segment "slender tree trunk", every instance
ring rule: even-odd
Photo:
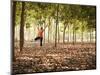
[[[94,30],[93,28],[92,31],[92,41],[93,43],[94,36],[93,32]]]
[[[63,43],[65,43],[65,34],[66,26],[64,24],[63,35]]]
[[[82,27],[81,36],[81,44],[83,44],[83,29]]]
[[[75,31],[75,36],[74,34],[75,40],[74,38],[76,44],[76,29]]]
[[[92,31],[90,29],[90,44],[91,42],[91,33]]]
[[[49,44],[49,39],[50,27],[48,25],[48,42]]]
[[[50,26],[49,26],[49,42],[51,42],[52,41],[52,38],[51,35],[52,35],[52,32],[51,32],[52,31],[52,27],[51,27],[52,26],[50,22]],[[51,22],[51,21],[50,21]]]
[[[45,29],[44,31],[44,45],[45,43]]]
[[[44,29],[44,44],[45,44],[45,29]],[[44,22],[44,28],[45,28],[45,22]],[[46,20],[45,20],[46,21]]]
[[[93,29],[91,29],[91,44],[93,41]]]
[[[82,32],[82,45],[83,43],[83,36],[84,34],[82,30]]]
[[[70,42],[72,42],[72,34],[71,36],[72,32],[70,30]]]
[[[18,30],[17,26],[15,26],[15,35],[18,35],[17,34],[16,32],[18,31],[17,28]],[[16,42],[18,40],[17,37],[17,36],[15,38]]]
[[[16,61],[14,52],[15,48],[14,50],[15,44],[14,45],[15,41],[14,43],[15,33],[15,23],[16,25],[15,21],[16,17],[15,18],[16,14],[16,2],[13,2],[12,10],[13,8],[12,12],[13,10],[12,15],[13,13],[12,18],[12,41],[13,39],[12,44],[12,60],[15,61],[15,59]]]
[[[58,42],[59,44],[60,36],[59,27],[59,23],[58,25]]]
[[[95,40],[94,41],[96,44],[96,27],[95,30],[95,34],[94,32],[95,39],[94,37]]]
[[[73,46],[75,42],[74,41],[75,41],[74,38],[74,24],[73,26]]]
[[[87,38],[86,36],[86,41],[88,44],[88,31],[86,34]]]
[[[57,16],[56,21],[56,25],[55,36],[55,48],[57,45],[57,30],[58,20],[58,16],[59,8],[59,4],[57,4],[57,8],[56,12]]]
[[[69,24],[68,27],[68,44],[69,42],[69,33],[70,35],[69,28]]]
[[[26,3],[22,2],[22,11],[21,16],[20,29],[20,51],[22,51],[24,43],[24,18],[25,8],[25,4]]]
[[[50,38],[49,40],[50,36],[49,38],[50,34],[50,19],[49,17],[49,21],[48,32],[48,44],[49,42]]]

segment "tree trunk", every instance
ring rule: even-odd
[[[49,44],[49,40],[50,36],[49,38],[50,34],[50,19],[49,17],[49,21],[48,32],[48,42]]]
[[[73,26],[73,46],[74,44],[74,24]]]
[[[92,43],[94,40],[93,41],[94,38],[94,34],[93,33],[94,29],[92,29]]]
[[[75,37],[74,39],[76,44],[76,30],[75,29],[75,33],[74,37]]]
[[[15,44],[14,45],[15,41],[14,39],[15,37],[15,26],[16,22],[15,24],[16,16],[16,2],[13,2],[12,10],[13,8],[12,12],[13,16],[12,14],[12,41],[13,39],[12,44],[12,60],[15,61],[15,59],[16,61],[14,52],[15,48],[14,50]]]
[[[24,43],[24,18],[25,8],[25,4],[26,3],[22,2],[22,11],[21,16],[20,29],[20,51],[22,51]]]
[[[81,44],[83,44],[83,28],[82,26],[81,37]]]
[[[83,30],[81,33],[81,44],[83,44]]]
[[[91,35],[90,33],[91,39],[91,44],[93,41],[93,29],[91,29]]]
[[[94,39],[95,44],[96,42],[96,27],[95,30],[94,37],[95,35]]]
[[[86,38],[87,41],[86,41],[88,44],[88,31],[86,34],[87,37]]]
[[[14,37],[16,42],[17,41],[17,36],[16,36],[17,35],[17,33],[14,34],[15,35]],[[14,32],[17,32],[17,26],[15,26]],[[16,37],[15,36],[16,36]]]
[[[63,35],[63,43],[65,43],[65,34],[66,26],[64,24]]]
[[[48,25],[48,42],[49,44],[49,39],[50,27]]]
[[[59,44],[60,36],[59,27],[59,23],[58,25],[58,42]]]
[[[58,16],[59,8],[59,4],[57,4],[57,8],[56,13],[57,14],[56,21],[56,25],[55,36],[55,48],[57,45],[57,30],[58,20]]]
[[[45,44],[45,29],[44,29],[44,38],[43,39],[44,39],[44,44]],[[44,22],[44,28],[45,28],[45,22]],[[46,21],[46,20],[45,20]]]
[[[70,42],[72,42],[72,34],[71,36],[72,32],[70,30]]]
[[[90,44],[92,40],[91,39],[92,35],[91,34],[92,30],[90,30]]]
[[[84,29],[83,30],[84,26],[82,25],[81,34],[81,44],[83,44],[83,41]]]
[[[69,42],[69,24],[68,26],[68,44]]]

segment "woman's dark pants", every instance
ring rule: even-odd
[[[40,40],[40,46],[42,46],[42,42],[43,38],[41,37],[37,37],[36,36],[35,41]]]

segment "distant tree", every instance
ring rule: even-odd
[[[57,45],[57,31],[58,19],[59,8],[59,4],[57,4],[56,9],[56,17],[57,15],[56,20],[56,25],[55,36],[55,48]]]
[[[20,29],[20,51],[22,51],[24,43],[24,23],[25,25],[24,17],[25,11],[24,13],[25,9],[25,2],[22,2],[22,9],[21,16]]]
[[[91,32],[93,32],[93,28],[95,31],[96,27],[96,7],[94,5],[93,7],[89,6],[81,6],[81,18],[85,20],[86,22],[87,20],[87,24],[86,28],[87,26],[89,33],[90,31],[90,43],[91,41]]]

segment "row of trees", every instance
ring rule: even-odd
[[[60,36],[61,36],[60,34],[62,31],[63,35],[63,43],[65,43],[66,36],[65,38],[66,32],[68,36],[67,42],[69,42],[70,36],[72,33],[73,35],[73,43],[74,45],[77,41],[76,40],[77,33],[81,33],[81,43],[83,43],[84,32],[87,33],[89,33],[90,37],[90,43],[92,40],[93,32],[97,31],[96,30],[96,7],[94,6],[75,5],[65,4],[49,3],[45,3],[29,2],[20,2],[14,1],[12,4],[12,8],[13,10],[12,15],[13,13],[12,19],[13,35],[14,36],[15,36],[15,28],[18,24],[20,27],[20,50],[21,52],[24,44],[24,28],[26,27],[27,29],[33,26],[34,27],[39,26],[43,26],[43,27],[47,26],[48,28],[48,42],[50,42],[50,39],[53,35],[55,39],[55,48],[57,45],[58,42],[59,44]],[[45,30],[44,32],[44,43],[45,41]],[[13,41],[14,39],[15,37],[13,37]],[[52,27],[53,29],[53,30],[51,29]],[[13,44],[14,46],[14,41]]]

